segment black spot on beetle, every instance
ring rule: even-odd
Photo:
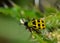
[[[40,22],[40,20],[36,20],[39,22]]]
[[[44,23],[43,19],[42,22],[43,23]]]
[[[36,25],[36,22],[35,21],[31,23],[35,24],[33,25]]]
[[[40,24],[37,25],[40,27]]]
[[[35,28],[36,28],[36,26],[32,26]]]
[[[44,26],[44,24],[41,25]]]

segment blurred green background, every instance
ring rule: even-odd
[[[0,15],[0,36],[9,38],[12,42],[10,43],[36,43],[28,40],[30,36],[30,32],[26,30],[24,26],[23,25],[19,25],[19,23],[15,20],[12,18],[8,16],[8,17]]]
[[[60,0],[1,0],[0,3],[0,43],[50,43],[48,42],[53,43],[58,43],[59,42],[58,39],[58,37],[57,39],[58,35],[59,35],[60,35],[60,31],[57,30],[60,30],[60,6],[59,8],[60,4]],[[21,25],[19,20],[22,18],[26,19],[26,21],[29,16],[30,19],[35,18],[37,19],[43,17],[41,18],[45,18],[46,24],[46,29],[49,31],[53,31],[50,33],[55,34],[55,33],[59,34],[57,35],[57,37],[52,37],[54,38],[51,39],[53,40],[47,39],[46,38],[43,34],[43,37],[41,34],[39,35],[35,33],[32,34],[34,37],[35,35],[35,39],[32,39],[31,35],[31,33],[27,30],[26,29],[24,25]],[[36,4],[37,3],[39,4]],[[21,16],[22,14],[22,17]]]

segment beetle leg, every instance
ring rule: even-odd
[[[29,31],[32,32],[32,28],[29,28]]]

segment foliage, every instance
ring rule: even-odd
[[[31,9],[25,9],[20,7],[15,4],[14,7],[10,8],[5,8],[1,7],[0,9],[0,13],[1,13],[7,16],[7,15],[12,17],[13,18],[17,19],[19,21],[20,18],[25,18],[25,19],[29,17],[30,18],[34,17],[32,18],[37,18],[40,17],[38,18],[42,17],[42,13],[39,12],[34,9],[35,8]],[[41,17],[40,15],[41,14]],[[37,16],[38,16],[39,17],[37,17]]]
[[[45,12],[43,17],[43,13],[40,12],[40,14],[38,10],[37,12],[33,7],[30,11],[30,9],[28,10],[29,9],[24,9],[16,5],[15,4],[13,8],[0,8],[0,13],[1,13],[7,16],[7,15],[12,17],[13,18],[17,19],[19,21],[20,18],[25,18],[25,19],[29,17],[30,18],[40,18],[42,16],[44,19],[45,17],[46,24],[46,28],[48,31],[54,31],[56,29],[60,28],[60,23],[59,25],[60,21],[60,14],[59,16],[60,12],[60,11],[57,10],[53,8],[50,8],[46,9],[46,14]],[[46,38],[46,34],[42,35],[43,34],[36,34],[34,31],[33,34],[32,34],[39,43],[57,43],[57,39],[54,37],[53,36],[52,40],[47,37]],[[50,32],[52,33],[54,32]],[[48,15],[48,16],[47,17],[47,15]]]
[[[43,32],[42,34],[36,34],[35,32],[33,32],[33,36],[36,37],[34,39],[36,39],[39,43],[57,43],[58,42],[57,37],[59,34],[57,36],[55,35],[56,37],[54,37],[54,34],[56,34],[54,32],[57,32],[58,33],[58,31],[57,30],[60,29],[60,11],[59,11],[53,8],[46,9],[46,13],[45,13],[45,16],[43,17],[45,19],[45,22],[46,22],[46,31],[47,33],[45,33],[45,29],[44,32],[41,30]],[[47,33],[49,34],[46,36]],[[51,35],[50,35],[50,32],[51,32]],[[51,40],[50,38],[52,38]],[[51,36],[51,37],[48,36]],[[49,10],[50,9],[50,10]],[[47,14],[48,14],[48,15]],[[45,33],[45,34],[44,33]],[[42,35],[43,34],[43,35]]]

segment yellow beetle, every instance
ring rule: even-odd
[[[24,22],[24,24],[26,27],[27,30],[28,28],[30,32],[35,31],[36,33],[40,33],[40,30],[45,29],[45,21],[42,19],[32,19],[32,20]]]

